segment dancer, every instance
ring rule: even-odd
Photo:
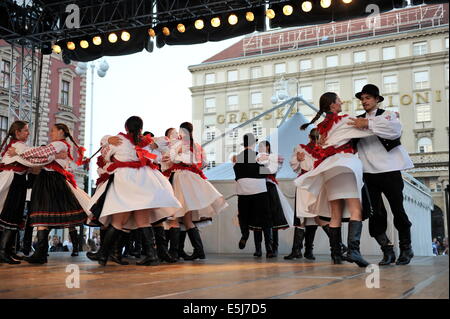
[[[202,242],[199,231],[193,221],[201,221],[203,217],[210,218],[224,210],[228,205],[224,198],[206,178],[202,171],[207,164],[206,154],[199,144],[195,143],[193,139],[193,125],[188,122],[183,122],[180,126],[179,134],[181,138],[170,146],[170,161],[174,164],[163,173],[169,178],[173,172],[172,183],[174,192],[182,207],[175,212],[175,217],[182,218],[182,220],[194,250],[192,255],[184,258],[186,260],[204,259],[205,255]],[[178,222],[176,219],[171,222],[172,227],[176,228]]]
[[[158,265],[159,261],[156,252],[154,232],[150,224],[172,215],[181,205],[175,197],[169,182],[161,173],[153,162],[155,156],[149,152],[153,139],[149,137],[142,136],[143,121],[140,117],[132,116],[125,123],[126,134],[122,133],[115,137],[108,136],[102,137],[102,157],[105,162],[104,169],[109,173],[108,180],[100,185],[91,200],[92,216],[99,216],[98,221],[107,228],[98,253],[88,253],[86,257],[97,261],[101,265],[106,265],[109,256],[118,238],[123,234],[122,230],[141,229],[142,235],[147,244],[146,258],[135,264],[140,265]]]
[[[33,255],[24,259],[30,263],[35,263],[42,264],[47,262],[48,238],[49,228],[68,228],[80,225],[85,222],[89,204],[89,197],[85,192],[78,188],[73,174],[67,171],[69,164],[73,159],[71,152],[71,147],[65,139],[69,138],[78,150],[79,161],[82,158],[84,149],[77,144],[70,133],[68,128],[65,124],[59,123],[53,126],[50,133],[52,142],[46,146],[36,147],[29,149],[10,147],[7,153],[11,156],[19,155],[22,158],[30,162],[37,163],[42,163],[52,160],[50,163],[45,165],[36,178],[32,190],[30,210],[30,226],[38,228],[37,234],[38,240],[37,247]],[[58,158],[54,159],[54,155],[60,152],[67,152],[67,158],[63,159]]]
[[[389,203],[394,219],[394,225],[399,234],[400,255],[396,263],[398,265],[404,265],[409,264],[414,255],[411,245],[411,225],[403,205],[403,191],[404,185],[401,170],[413,168],[414,166],[406,150],[401,144],[400,139],[402,132],[402,125],[396,113],[383,110],[377,105],[385,99],[379,93],[378,87],[372,84],[368,84],[359,92],[355,95],[362,103],[365,113],[361,115],[351,123],[354,127],[368,130],[374,133],[374,136],[366,137],[356,141],[359,156],[363,165],[363,179],[368,188],[371,203],[375,213],[369,220],[369,231],[371,236],[375,238],[383,252],[383,258],[378,265],[388,265],[395,262],[396,257],[393,249],[393,245],[386,234],[387,224],[387,214],[382,200],[381,193],[385,195]],[[363,196],[363,207],[367,206],[364,202],[368,198]]]
[[[318,215],[331,217],[330,228],[330,245],[332,249],[332,258],[335,264],[342,264],[342,252],[340,243],[341,233],[341,222],[343,217],[350,217],[348,236],[348,251],[346,257],[347,261],[356,263],[361,267],[365,267],[369,264],[361,256],[359,247],[362,228],[361,198],[362,180],[362,165],[355,152],[350,142],[352,138],[368,137],[374,134],[367,130],[358,129],[350,125],[351,119],[346,115],[340,116],[342,102],[336,93],[328,92],[320,97],[320,110],[310,123],[302,125],[300,129],[305,129],[319,119],[322,114],[326,112],[326,118],[317,126],[321,139],[324,139],[324,144],[317,151],[318,160],[314,161],[314,169],[302,175],[295,180],[297,188],[298,201],[297,206],[303,208],[296,213],[304,217],[314,217]]]
[[[282,166],[284,159],[271,152],[271,146],[269,141],[261,141],[258,146],[259,153],[256,157],[256,161],[260,164],[264,165],[268,170],[270,174],[266,175],[266,185],[269,197],[269,201],[270,205],[269,209],[271,213],[271,218],[273,222],[272,227],[272,247],[273,257],[277,257],[279,243],[278,230],[288,229],[290,225],[288,221],[292,221],[294,217],[294,213],[286,198],[278,186],[278,182],[276,179],[276,173]],[[262,254],[261,252],[262,232],[254,232],[256,249],[255,256],[260,258]]]

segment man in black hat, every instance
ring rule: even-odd
[[[272,246],[272,240],[271,221],[269,209],[269,199],[266,184],[266,175],[270,173],[264,166],[257,163],[256,158],[257,153],[254,151],[257,140],[253,134],[249,133],[243,136],[243,141],[244,150],[237,155],[233,168],[235,173],[235,179],[237,183],[238,205],[238,217],[242,236],[239,242],[239,248],[244,249],[249,236],[250,227],[254,232],[255,238],[255,243],[257,242],[256,237],[262,237],[261,231],[264,233],[267,257],[269,258],[273,257]],[[256,247],[255,257],[261,256],[261,248]]]
[[[413,255],[411,244],[411,224],[403,206],[403,191],[404,185],[401,170],[412,168],[413,164],[406,150],[401,144],[400,139],[402,132],[402,127],[397,113],[384,110],[377,105],[385,99],[380,95],[378,87],[372,84],[367,84],[355,95],[361,102],[363,107],[366,112],[354,119],[352,125],[358,128],[370,129],[376,135],[355,141],[357,145],[358,154],[363,164],[363,179],[368,188],[370,199],[374,212],[369,221],[369,227],[370,235],[375,238],[381,247],[384,256],[378,265],[388,265],[395,262],[396,257],[393,249],[393,245],[386,234],[387,224],[387,213],[383,204],[381,195],[383,192],[389,203],[394,219],[394,225],[399,233],[400,256],[397,260],[396,265],[408,265]],[[367,207],[367,197],[363,197],[363,207]]]

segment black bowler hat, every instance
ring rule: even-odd
[[[252,133],[248,133],[244,135],[243,136],[243,140],[244,142],[240,145],[243,145],[245,147],[256,144],[257,140],[258,141]]]
[[[384,101],[384,97],[379,94],[379,88],[376,86],[372,84],[366,84],[362,89],[362,91],[355,94],[356,98],[360,99],[361,101],[361,95],[364,94],[368,94],[379,98],[379,102],[380,102]]]

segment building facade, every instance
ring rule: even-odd
[[[192,88],[193,122],[197,130],[197,140],[208,141],[273,107],[276,99],[278,104],[283,97],[300,95],[313,105],[317,105],[320,95],[328,91],[336,92],[344,102],[343,112],[353,115],[363,112],[361,104],[354,96],[367,83],[376,83],[385,99],[381,107],[398,112],[404,127],[402,141],[416,166],[408,172],[432,189],[436,218],[446,219],[446,208],[444,190],[448,184],[449,142],[449,50],[448,4],[436,5],[411,7],[382,14],[375,20],[361,19],[315,26],[271,31],[248,36],[200,64],[189,67],[192,77]],[[243,133],[251,131],[259,137],[267,136],[281,121],[288,108],[280,108],[261,119],[212,143],[205,147],[211,166],[228,161],[231,154],[239,151]],[[300,110],[309,119],[315,115],[315,111],[299,101],[292,110],[290,116]],[[287,92],[280,91],[280,80],[285,80]]]

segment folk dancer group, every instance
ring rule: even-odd
[[[28,262],[42,264],[47,262],[49,228],[68,228],[72,231],[79,225],[101,226],[101,242],[99,251],[86,253],[88,258],[104,265],[110,260],[120,264],[127,264],[122,258],[122,252],[131,231],[139,231],[145,244],[145,256],[137,265],[158,265],[160,259],[173,264],[180,258],[187,260],[204,259],[205,255],[198,227],[209,222],[229,205],[224,198],[205,177],[202,170],[207,164],[206,153],[193,139],[193,125],[188,122],[181,123],[179,133],[173,128],[168,129],[163,137],[153,137],[149,134],[143,135],[143,120],[133,115],[125,123],[125,133],[103,137],[97,163],[99,176],[95,193],[91,198],[77,187],[74,176],[67,169],[73,158],[68,138],[78,150],[77,165],[83,164],[83,148],[79,147],[65,124],[55,124],[51,130],[51,144],[32,148],[25,143],[29,134],[27,122],[14,122],[1,146],[2,154],[0,169],[0,226],[3,230],[0,241],[0,262],[18,264],[22,258],[15,253],[15,240],[18,230],[24,227],[24,208],[30,177],[36,174],[32,186],[28,225],[37,228],[37,245],[33,255],[24,258]],[[284,159],[272,153],[270,142],[262,141],[255,152],[257,140],[252,134],[244,134],[244,150],[233,159],[238,199],[238,218],[242,236],[238,248],[244,248],[252,230],[254,234],[255,257],[261,257],[263,236],[267,258],[277,257],[278,251],[278,230],[295,227],[292,251],[285,259],[301,258],[302,239],[306,240],[304,258],[313,259],[313,242],[317,227],[321,226],[329,238],[332,261],[340,265],[344,259],[363,267],[369,265],[360,254],[361,222],[369,216],[362,207],[371,207],[373,213],[369,220],[370,235],[377,240],[384,255],[381,265],[409,263],[412,257],[410,223],[403,207],[403,182],[400,171],[412,167],[412,163],[400,142],[402,127],[397,114],[377,107],[383,99],[375,85],[367,85],[355,96],[361,100],[366,113],[356,118],[341,115],[341,101],[335,93],[324,93],[320,99],[320,110],[311,122],[300,127],[304,130],[325,114],[325,119],[309,132],[310,142],[295,148],[289,165],[299,175],[294,182],[296,186],[295,214],[279,187],[276,175]],[[400,240],[400,256],[396,259],[392,244],[386,234],[387,214],[381,199],[382,192],[388,199]],[[348,220],[349,225],[347,247],[341,242],[341,222]],[[187,254],[183,250],[186,233],[194,249],[192,256]],[[362,191],[364,183],[368,190],[368,195]]]

